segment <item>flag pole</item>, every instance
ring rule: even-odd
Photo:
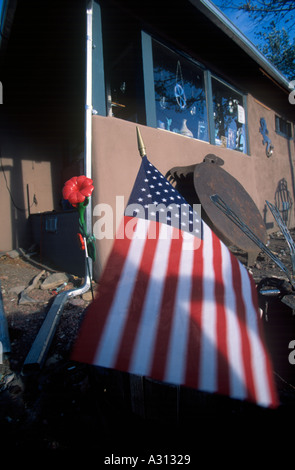
[[[144,377],[138,377],[134,374],[130,379],[130,383],[132,399],[136,397],[135,403],[136,402],[140,408],[139,409],[141,416],[145,417],[145,407],[143,391],[143,385]],[[138,149],[142,159],[146,155],[146,148],[141,135],[140,131],[138,127],[136,127],[137,135]],[[180,386],[176,384],[176,420],[179,424],[180,402]],[[132,406],[134,406],[134,401],[132,400]],[[140,401],[143,400],[143,403]],[[133,391],[136,390],[136,392]]]
[[[143,141],[140,131],[138,127],[136,127],[137,135],[138,149],[141,157],[143,158],[146,154],[146,148]]]

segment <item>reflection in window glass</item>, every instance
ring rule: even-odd
[[[243,98],[244,97],[216,79],[212,79],[213,108],[215,128],[215,144],[218,145],[246,153],[247,152],[245,122],[245,111],[243,107]]]
[[[107,115],[134,122],[145,123],[144,93],[142,71],[140,43],[140,37],[141,33],[137,22],[127,14],[120,9],[116,8],[113,2],[105,1],[102,7],[102,28],[106,93],[107,97]]]
[[[202,70],[193,63],[153,40],[154,83],[155,90],[157,127],[201,140],[208,141],[208,125],[203,74]]]
[[[291,123],[278,116],[275,116],[275,128],[277,133],[287,138],[291,138],[292,136]]]
[[[135,49],[131,43],[125,50],[120,51],[108,71],[109,72],[108,93],[108,115],[134,122],[139,122],[138,112],[139,106],[137,96],[137,92],[138,76],[136,68],[132,64],[138,63]],[[120,45],[122,48],[122,43]]]

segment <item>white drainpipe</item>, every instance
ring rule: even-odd
[[[23,367],[23,372],[38,371],[43,365],[48,351],[55,333],[57,325],[65,304],[69,298],[81,295],[88,291],[91,287],[92,267],[92,261],[87,255],[87,247],[85,242],[85,276],[83,285],[78,288],[63,292],[57,295],[49,310],[45,319],[25,360]],[[92,83],[92,31],[93,9],[93,1],[91,0],[87,4],[87,28],[86,33],[87,37],[86,58],[86,93],[85,116],[85,133],[84,156],[84,171],[86,176],[92,178]],[[92,209],[90,203],[86,208],[86,219],[87,233],[92,233]]]

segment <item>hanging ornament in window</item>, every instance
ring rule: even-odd
[[[233,100],[232,102],[231,98],[228,104],[228,109],[230,114],[232,114],[234,111]]]
[[[244,150],[244,141],[243,130],[241,126],[237,129],[236,136],[236,150],[243,152]]]
[[[160,106],[162,109],[166,109],[167,105],[166,99],[165,96],[162,96],[160,99]]]
[[[196,114],[196,107],[197,106],[193,105],[190,110],[190,113],[192,116]]]
[[[192,104],[190,109],[190,113],[193,117],[196,113],[196,108],[195,104],[193,104],[195,100],[194,93],[194,88],[192,85],[191,90],[191,100],[190,100]]]
[[[120,91],[124,94],[126,91],[126,83],[127,82],[123,81],[120,86]]]
[[[176,84],[174,88],[174,93],[177,103],[181,109],[185,109],[186,107],[186,98],[184,90],[184,85],[181,67],[180,61],[177,62],[176,79]]]

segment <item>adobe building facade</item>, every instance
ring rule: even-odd
[[[119,2],[112,8],[100,1],[99,19],[101,23],[102,41],[106,41],[103,51],[106,99],[102,107],[105,112],[98,111],[92,118],[92,149],[93,177],[96,182],[96,190],[93,197],[94,205],[104,202],[116,208],[116,196],[122,195],[127,202],[140,165],[140,157],[137,149],[136,130],[138,123],[147,151],[148,158],[164,175],[175,166],[184,167],[201,163],[206,155],[213,154],[224,160],[223,168],[239,181],[257,205],[269,232],[277,229],[272,215],[267,208],[266,200],[276,204],[289,227],[294,227],[294,108],[289,100],[290,90],[285,82],[280,83],[278,71],[271,70],[275,79],[263,67],[258,56],[255,67],[246,47],[229,40],[227,31],[220,29],[218,22],[209,22],[213,17],[205,15],[203,2],[188,2],[184,5],[185,17],[189,17],[186,31],[176,26],[184,20],[184,13],[170,17],[169,25],[161,23],[156,14],[142,18],[144,9],[139,11],[126,7],[120,11]],[[103,266],[113,241],[105,237],[99,241],[101,261]],[[101,102],[95,93],[96,81],[94,77],[94,113],[101,108]],[[159,17],[163,18],[165,6],[163,1],[164,8],[157,9]],[[117,26],[125,22],[129,28],[127,32]],[[101,213],[93,214],[94,227]]]
[[[57,125],[54,118],[44,117],[45,125],[34,118],[34,132],[24,133],[17,127],[14,113],[9,113],[12,125],[6,124],[7,130],[1,149],[2,168],[0,189],[2,205],[0,224],[7,226],[1,241],[0,250],[8,250],[28,239],[28,210],[20,213],[14,208],[7,187],[13,188],[13,195],[21,195],[24,207],[30,205],[30,214],[62,210],[60,198],[62,186],[66,179],[85,172],[85,139],[91,147],[91,167],[86,169],[95,182],[90,215],[92,229],[102,215],[98,208],[99,204],[109,204],[114,210],[114,233],[116,228],[117,197],[122,196],[126,204],[140,165],[140,158],[137,146],[136,127],[140,129],[150,161],[165,175],[174,166],[184,167],[201,163],[207,154],[213,154],[223,160],[223,169],[238,180],[254,201],[269,232],[278,229],[266,205],[266,200],[276,204],[289,228],[294,226],[294,162],[295,154],[294,141],[295,105],[291,103],[289,83],[209,1],[185,0],[177,10],[168,1],[135,3],[130,1],[100,0],[92,2],[81,2],[75,11],[64,1],[62,21],[56,33],[60,39],[67,31],[72,37],[78,26],[81,36],[72,44],[67,44],[57,64],[60,68],[59,79],[66,98],[62,107],[55,96],[55,108],[51,109],[50,94],[45,90],[47,98],[45,110],[60,111]],[[95,270],[99,274],[112,247],[112,237],[103,237],[102,232],[97,242],[98,258]],[[91,102],[86,102],[86,109],[91,111],[91,137],[84,134],[85,89],[91,88]],[[87,71],[86,42],[91,43],[91,67]],[[50,84],[49,91],[60,98],[61,92]],[[66,55],[71,73],[61,64]],[[12,218],[15,210],[18,214],[19,222]],[[5,79],[3,83],[3,97],[5,105]],[[11,40],[15,41],[16,34],[11,31]],[[7,85],[11,94],[16,89]]]

